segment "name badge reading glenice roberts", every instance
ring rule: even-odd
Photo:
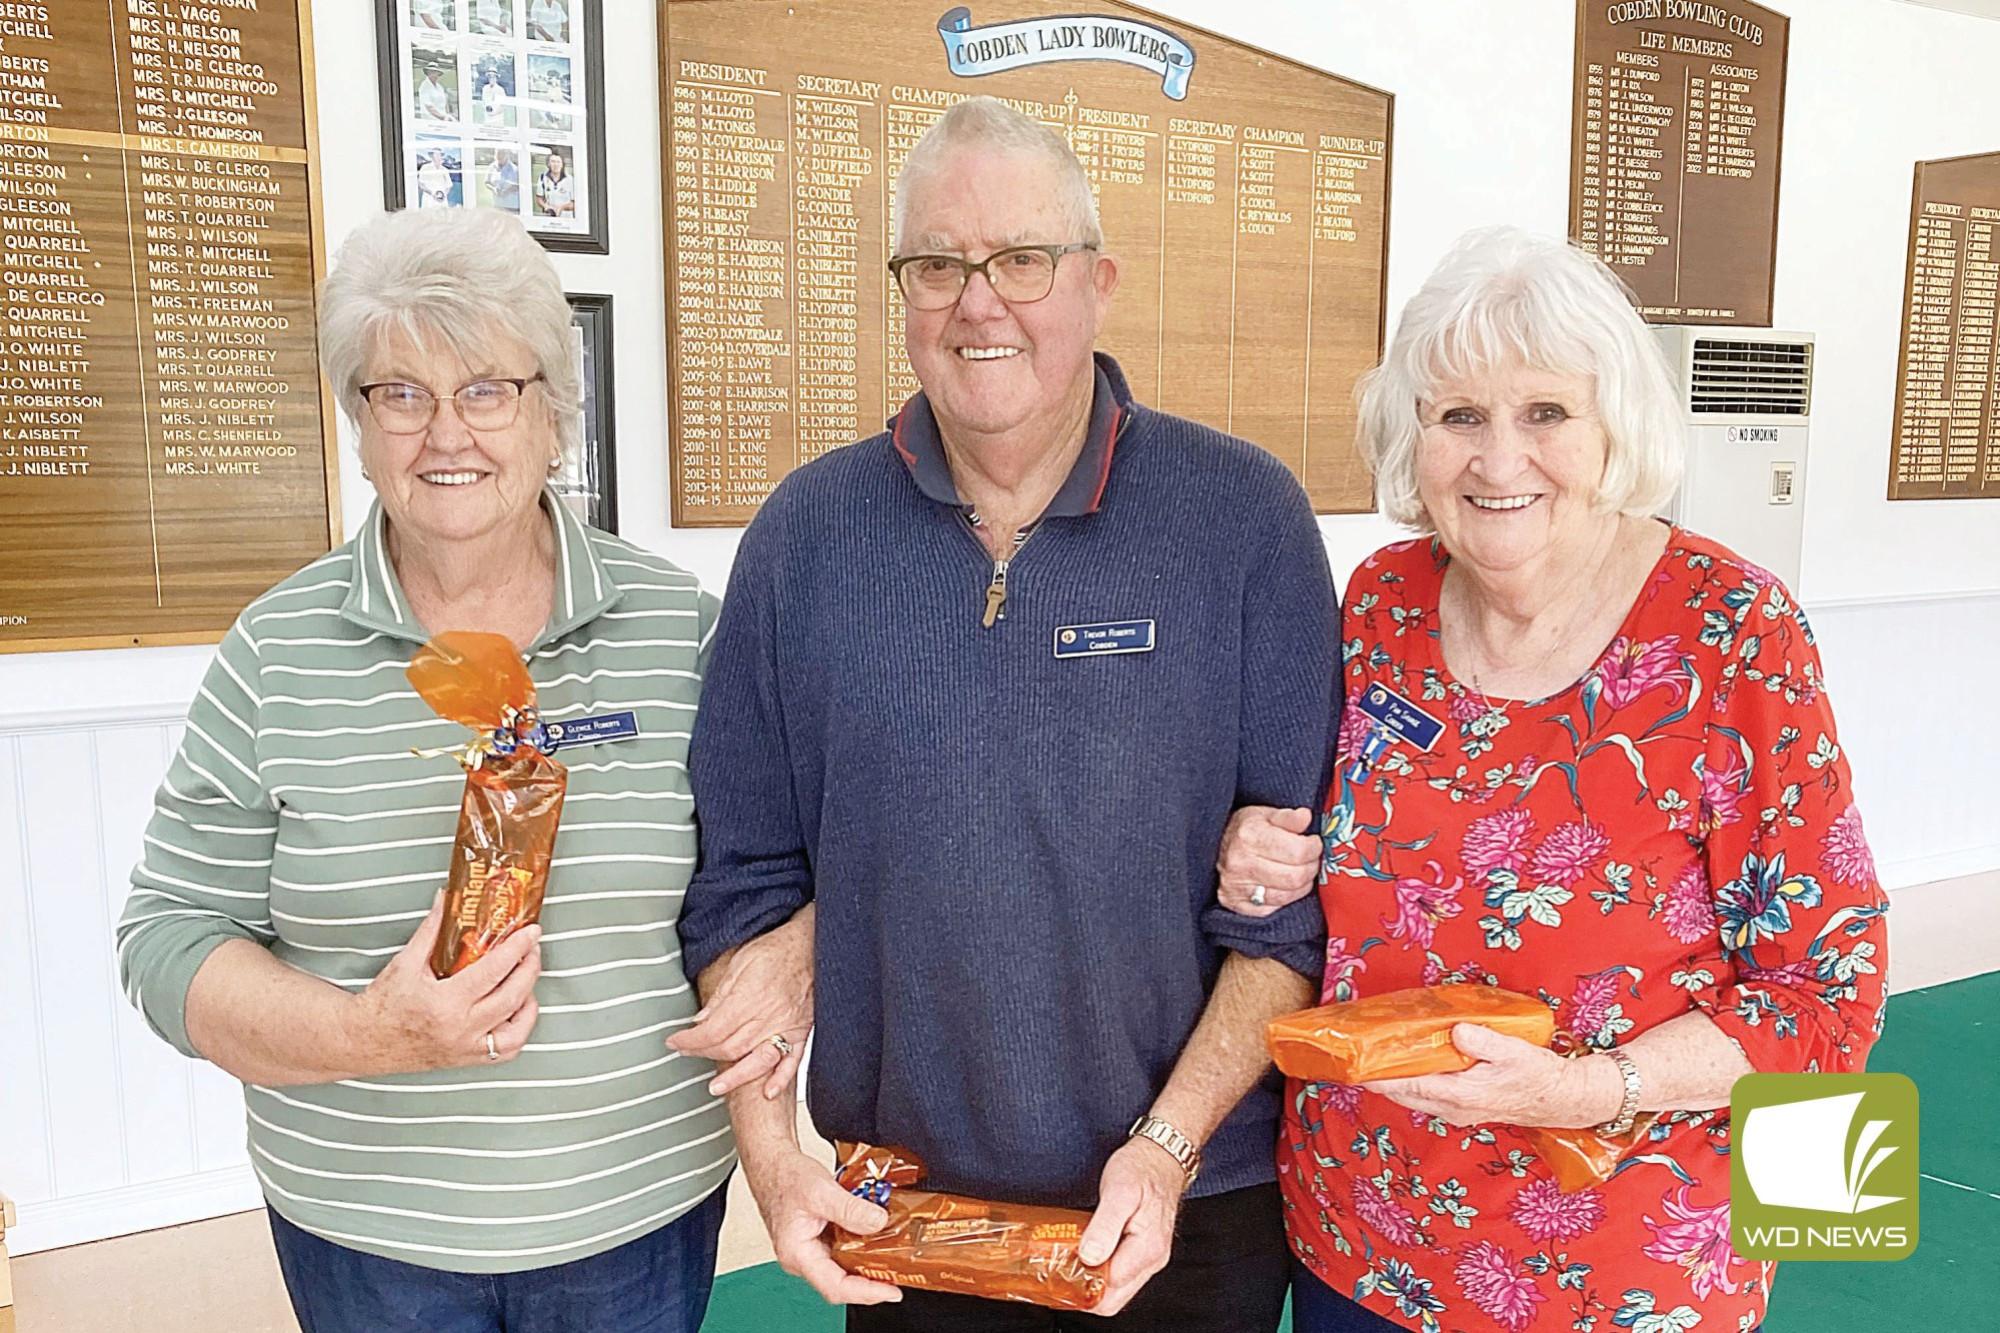
[[[563,722],[548,722],[546,727],[551,743],[551,752],[636,737],[639,733],[634,710],[585,717]]]
[[[1155,648],[1155,621],[1148,619],[1059,627],[1054,634],[1054,656],[1059,659],[1150,652]]]

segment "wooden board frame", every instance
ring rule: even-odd
[[[670,10],[683,6],[735,3],[741,0],[656,0],[656,21],[661,77],[659,105],[661,136],[662,241],[666,279],[669,418],[669,478],[672,524],[676,527],[743,527],[749,520],[689,514],[679,484],[684,460],[678,386],[674,381],[676,351],[682,340],[680,315],[675,298],[675,276],[678,270],[673,154],[673,108],[668,93],[672,70]],[[1388,324],[1388,259],[1393,228],[1396,96],[1393,92],[1126,0],[1118,0],[1117,9],[1131,16],[1195,38],[1218,43],[1315,77],[1332,79],[1357,90],[1383,99],[1383,132],[1381,162],[1381,231],[1379,252],[1374,258],[1379,287],[1374,307],[1374,359],[1378,361],[1386,344]],[[1377,512],[1372,482],[1362,503],[1314,508],[1320,514]],[[1086,17],[1075,12],[1047,17]],[[1341,448],[1353,448],[1351,441],[1342,441]]]
[[[584,46],[585,133],[584,144],[588,165],[586,188],[591,214],[589,230],[578,233],[542,232],[527,222],[528,233],[551,252],[608,255],[610,251],[610,228],[606,179],[605,104],[603,69],[603,0],[573,0],[583,6],[586,19]],[[376,0],[376,26],[385,208],[396,210],[406,206],[403,108],[400,81],[399,25],[409,0]],[[525,186],[528,163],[523,162]],[[470,163],[463,168],[469,178]]]
[[[1722,10],[1747,9],[1783,25],[1775,60],[1769,72],[1775,75],[1778,90],[1773,125],[1769,133],[1769,247],[1759,258],[1762,283],[1748,294],[1756,304],[1741,303],[1726,313],[1698,313],[1709,308],[1684,303],[1679,311],[1664,310],[1647,301],[1645,270],[1635,279],[1620,264],[1610,266],[1633,289],[1643,318],[1649,323],[1771,327],[1774,319],[1775,273],[1779,234],[1785,101],[1788,78],[1790,17],[1752,0],[1723,0]],[[1584,237],[1587,82],[1591,58],[1590,34],[1596,16],[1605,12],[1605,0],[1576,0],[1572,93],[1572,121],[1569,175],[1568,236],[1582,247],[1598,254],[1592,242]],[[1686,237],[1692,229],[1687,220],[1676,216],[1670,240],[1677,262]],[[1685,89],[1679,99],[1671,133],[1684,139],[1688,99]],[[1723,236],[1733,232],[1736,224],[1728,219],[1702,220],[1699,225]],[[1685,141],[1680,149],[1662,158],[1681,170]],[[1684,198],[1688,178],[1684,174],[1675,181],[1676,193]],[[1635,23],[1680,21],[1657,18],[1628,20]]]
[[[1921,224],[1926,214],[1925,170],[1946,169],[1977,163],[1990,164],[1996,191],[2000,191],[2000,151],[1929,160],[1914,163],[1909,234],[1906,249],[1906,270],[1885,494],[1888,501],[1981,500],[2000,499],[2000,485],[1982,485],[1952,491],[1951,483],[1905,482],[1899,476],[1904,445],[1903,422],[1912,351],[1911,338],[1916,292]],[[1987,384],[1989,420],[2000,419],[2000,327],[1996,327],[1987,350],[1989,359]],[[1985,441],[1981,473],[2000,472],[2000,433]]]
[[[317,288],[328,272],[319,148],[318,95],[313,37],[313,0],[294,0],[299,35],[301,96],[306,152],[307,211],[314,276],[313,309],[317,315]],[[56,636],[0,641],[0,654],[211,644],[220,642],[230,627],[225,625],[213,630]],[[329,551],[343,542],[343,526],[339,477],[337,406],[332,387],[317,370],[317,333],[315,329],[315,374],[320,402],[320,442],[325,483],[326,542]]]

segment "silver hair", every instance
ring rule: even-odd
[[[565,457],[574,457],[582,442],[582,385],[568,302],[550,258],[516,218],[489,208],[408,209],[380,215],[352,233],[341,246],[321,290],[318,325],[322,366],[344,411],[359,424],[364,406],[359,390],[369,360],[392,329],[416,342],[441,341],[471,367],[487,359],[498,341],[513,339],[526,346],[535,357],[558,440]]]
[[[1426,533],[1435,527],[1418,494],[1416,454],[1421,435],[1419,407],[1443,381],[1481,374],[1514,362],[1549,372],[1593,377],[1597,410],[1607,438],[1607,462],[1595,499],[1598,510],[1638,516],[1654,514],[1669,500],[1683,477],[1684,447],[1678,400],[1664,354],[1636,311],[1630,293],[1605,264],[1561,240],[1506,225],[1472,230],[1460,238],[1404,308],[1384,360],[1358,384],[1359,449],[1373,474],[1382,511],[1388,518]]]
[[[1062,133],[1033,119],[992,96],[976,96],[952,105],[911,150],[897,178],[891,218],[897,253],[904,253],[910,194],[927,177],[936,173],[953,152],[963,148],[983,148],[1020,154],[1042,160],[1054,174],[1068,233],[1060,242],[1083,241],[1101,248],[1105,242],[1088,174]]]

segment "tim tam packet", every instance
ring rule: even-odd
[[[450,753],[466,768],[466,782],[448,877],[443,922],[431,959],[432,972],[441,979],[465,969],[513,932],[539,918],[566,788],[567,770],[547,753],[553,746],[535,708],[536,689],[511,641],[500,635],[452,630],[435,636],[419,651],[406,673],[415,690],[437,713],[477,732],[474,741],[445,751],[420,751],[427,757]]]
[[[838,1180],[845,1189],[885,1208],[890,1218],[883,1229],[867,1237],[836,1229],[831,1249],[834,1260],[848,1272],[903,1287],[1030,1303],[1057,1309],[1091,1310],[1102,1300],[1106,1283],[1101,1268],[1083,1265],[1077,1251],[1090,1215],[1083,1211],[985,1201],[910,1188],[922,1180],[926,1168],[914,1157],[898,1149],[855,1144],[839,1146]]]

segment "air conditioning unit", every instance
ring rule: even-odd
[[[1754,328],[1670,325],[1656,328],[1679,390],[1686,441],[1686,473],[1668,514],[1676,523],[1725,545],[1797,589],[1800,575],[1815,335]]]

